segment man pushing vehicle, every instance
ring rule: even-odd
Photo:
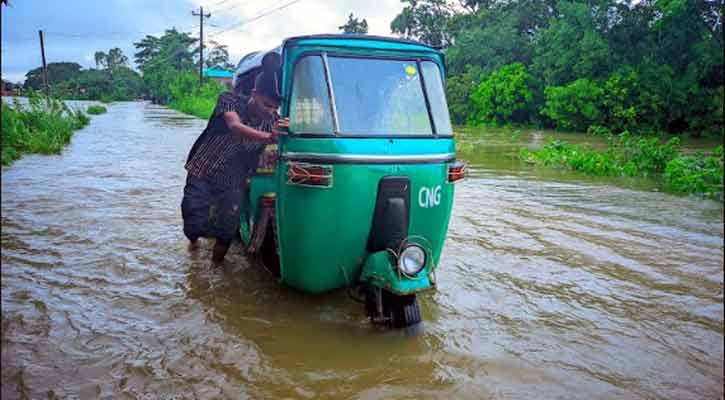
[[[211,260],[215,263],[222,262],[234,237],[238,231],[241,211],[240,204],[246,189],[248,178],[257,166],[258,160],[266,144],[275,142],[277,138],[276,124],[279,119],[277,111],[281,99],[279,85],[280,55],[271,51],[263,57],[261,71],[257,76],[250,96],[244,96],[239,88],[220,94],[215,108],[205,129],[191,148],[185,166],[188,172],[181,208],[185,235],[190,241],[190,249],[196,248],[198,237],[216,238]]]

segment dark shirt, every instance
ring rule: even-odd
[[[237,95],[231,92],[225,92],[220,95],[213,113],[209,120],[207,127],[191,148],[185,167],[190,175],[207,180],[222,186],[238,188],[243,186],[247,177],[255,168],[265,143],[236,134],[231,132],[224,119],[224,112],[236,111],[243,123],[256,129],[269,132],[273,126],[275,118],[263,121],[254,121],[247,111],[248,97]]]

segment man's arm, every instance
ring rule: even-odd
[[[237,113],[233,111],[223,113],[224,119],[228,128],[232,131],[233,134],[248,138],[254,140],[266,142],[272,142],[276,140],[276,133],[272,132],[263,132],[243,124]]]

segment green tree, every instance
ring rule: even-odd
[[[562,85],[581,77],[598,79],[607,76],[611,70],[609,49],[608,44],[596,29],[592,9],[584,3],[559,2],[560,16],[552,21],[550,25],[536,36],[535,43],[535,55],[533,61],[532,69],[539,74],[546,85]]]
[[[502,123],[508,121],[520,123],[529,122],[534,96],[531,87],[532,78],[522,63],[514,63],[505,66],[488,75],[478,86],[470,96],[474,106],[473,123]]]
[[[433,46],[446,47],[452,42],[448,28],[449,19],[453,14],[451,7],[445,0],[402,0],[406,5],[400,14],[395,17],[390,26],[392,32],[409,39],[414,39]]]
[[[78,76],[82,67],[80,64],[73,62],[52,62],[47,64],[48,77],[49,83],[52,86],[73,78]],[[40,90],[43,86],[43,71],[42,67],[38,67],[26,73],[26,79],[24,85],[26,89]]]
[[[94,60],[98,69],[105,69],[107,64],[107,55],[105,52],[101,51],[96,51],[94,54]]]
[[[120,48],[111,48],[106,56],[106,66],[111,72],[121,67],[128,66],[128,58],[125,56]]]
[[[474,115],[474,106],[470,96],[474,89],[477,88],[483,75],[481,68],[475,65],[465,65],[466,71],[460,74],[451,76],[446,83],[446,95],[449,107],[450,116],[453,123],[461,124],[465,122]]]
[[[220,43],[210,40],[209,42],[211,46],[209,51],[205,59],[205,66],[209,68],[218,68],[223,69],[230,70],[234,69],[234,66],[229,60],[228,46],[219,44]]]
[[[368,34],[368,22],[364,18],[361,20],[353,17],[353,13],[349,13],[348,21],[345,24],[338,27],[339,30],[346,34]]]
[[[520,32],[520,13],[513,11],[484,9],[472,15],[460,16],[453,20],[457,27],[458,33],[455,38],[455,42],[446,52],[450,72],[454,74],[461,73],[465,70],[466,65],[474,65],[479,67],[487,74],[505,65],[515,62],[526,64],[530,63],[533,51],[530,38]]]
[[[194,56],[196,49],[192,47],[199,42],[188,33],[178,31],[173,28],[165,31],[164,35],[158,38],[148,35],[134,45],[138,51],[134,55],[135,61],[143,73],[143,80],[149,95],[154,101],[164,104],[171,102],[172,98],[169,88],[177,75],[191,71],[195,68]]]
[[[551,86],[545,88],[545,105],[542,110],[542,114],[551,119],[557,127],[575,131],[584,131],[592,124],[604,125],[602,111],[602,97],[605,91],[589,78],[581,78],[565,86]]]

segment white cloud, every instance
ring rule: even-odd
[[[370,34],[390,36],[390,23],[405,5],[399,0],[356,1],[302,0],[239,27],[239,23],[289,3],[293,0],[182,0],[149,2],[144,0],[75,0],[71,2],[24,0],[11,2],[12,7],[3,6],[1,27],[2,33],[2,77],[13,81],[22,80],[27,71],[40,65],[37,30],[42,28],[45,33],[46,54],[48,62],[71,61],[90,67],[94,65],[92,53],[99,50],[106,51],[113,47],[120,47],[132,61],[135,50],[132,44],[147,34],[161,35],[166,28],[174,26],[196,37],[198,30],[198,17],[191,16],[191,11],[203,4],[205,12],[211,12],[212,16],[205,20],[205,39],[211,39],[229,46],[231,61],[235,64],[244,55],[252,51],[269,49],[277,46],[287,37],[320,33],[339,33],[338,27],[346,22],[351,11],[358,18],[364,18],[368,21]],[[214,34],[228,27],[235,28],[219,34]]]
[[[278,46],[286,37],[325,33],[339,33],[338,27],[346,22],[351,11],[358,18],[365,18],[369,25],[369,34],[385,36],[390,36],[390,22],[403,9],[403,4],[398,0],[368,1],[343,1],[301,0],[283,9],[271,13],[259,19],[216,35],[215,33],[261,14],[273,8],[288,4],[291,0],[265,2],[261,5],[247,0],[230,0],[220,5],[220,11],[215,13],[212,6],[212,18],[207,21],[222,28],[211,26],[207,37],[229,47],[230,55],[233,62],[252,51],[269,49]],[[204,1],[195,0],[198,5]]]

